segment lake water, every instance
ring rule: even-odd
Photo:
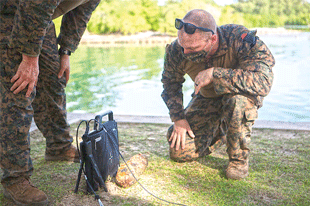
[[[69,112],[85,112],[98,113],[101,111],[112,110],[115,114],[122,115],[141,115],[168,116],[168,110],[161,98],[162,86],[160,81],[164,60],[164,46],[158,47],[135,47],[105,48],[89,47],[81,45],[77,51],[71,56],[71,73],[69,82],[66,89],[67,95],[67,107]],[[275,77],[273,86],[271,91],[264,101],[264,105],[259,111],[259,120],[267,120],[291,122],[310,122],[310,32],[305,33],[282,35],[261,35],[260,37],[268,46],[274,55],[277,63],[273,69]],[[183,87],[185,106],[189,102],[193,91],[193,83],[188,77]]]

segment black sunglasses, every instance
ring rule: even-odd
[[[214,33],[214,31],[210,29],[201,27],[198,27],[190,23],[185,23],[180,19],[176,18],[175,21],[175,28],[179,30],[184,26],[184,29],[187,34],[194,34],[197,28],[198,29],[199,29],[206,32],[212,32],[212,36]]]

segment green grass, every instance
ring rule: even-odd
[[[310,132],[302,131],[259,129],[253,129],[250,163],[250,175],[245,179],[240,181],[228,180],[225,176],[225,171],[228,161],[224,146],[211,155],[189,163],[177,163],[169,160],[168,149],[165,135],[169,125],[155,124],[140,124],[118,123],[119,133],[120,151],[127,160],[132,156],[138,153],[146,154],[149,161],[146,171],[139,177],[140,183],[155,195],[170,202],[175,202],[193,206],[208,205],[289,205],[310,206]],[[98,205],[94,200],[94,195],[85,195],[85,181],[82,177],[78,194],[73,193],[77,176],[79,164],[60,162],[48,162],[44,161],[45,141],[40,132],[36,131],[31,134],[32,159],[35,169],[32,179],[33,183],[48,194],[51,205],[63,206],[72,205],[81,205],[86,206]],[[111,179],[107,181],[108,193],[102,190],[98,192],[104,205],[128,206],[145,205],[168,205],[145,192],[138,183],[126,189],[118,187]],[[2,194],[2,187],[0,187],[0,205],[12,205],[12,202],[4,198]],[[72,135],[75,136],[76,124],[72,126]]]

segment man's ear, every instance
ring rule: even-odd
[[[212,44],[215,44],[217,40],[217,34],[215,32],[215,34],[211,36],[211,40]]]

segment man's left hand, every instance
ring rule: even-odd
[[[70,58],[69,55],[63,54],[60,57],[60,71],[58,75],[58,78],[60,78],[65,74],[66,79],[66,83],[68,83],[69,78],[70,74],[70,60],[69,62]]]
[[[212,67],[205,70],[201,71],[200,71],[196,77],[194,82],[195,84],[195,94],[199,94],[198,93],[202,87],[209,85],[213,80],[213,75],[214,67]]]

